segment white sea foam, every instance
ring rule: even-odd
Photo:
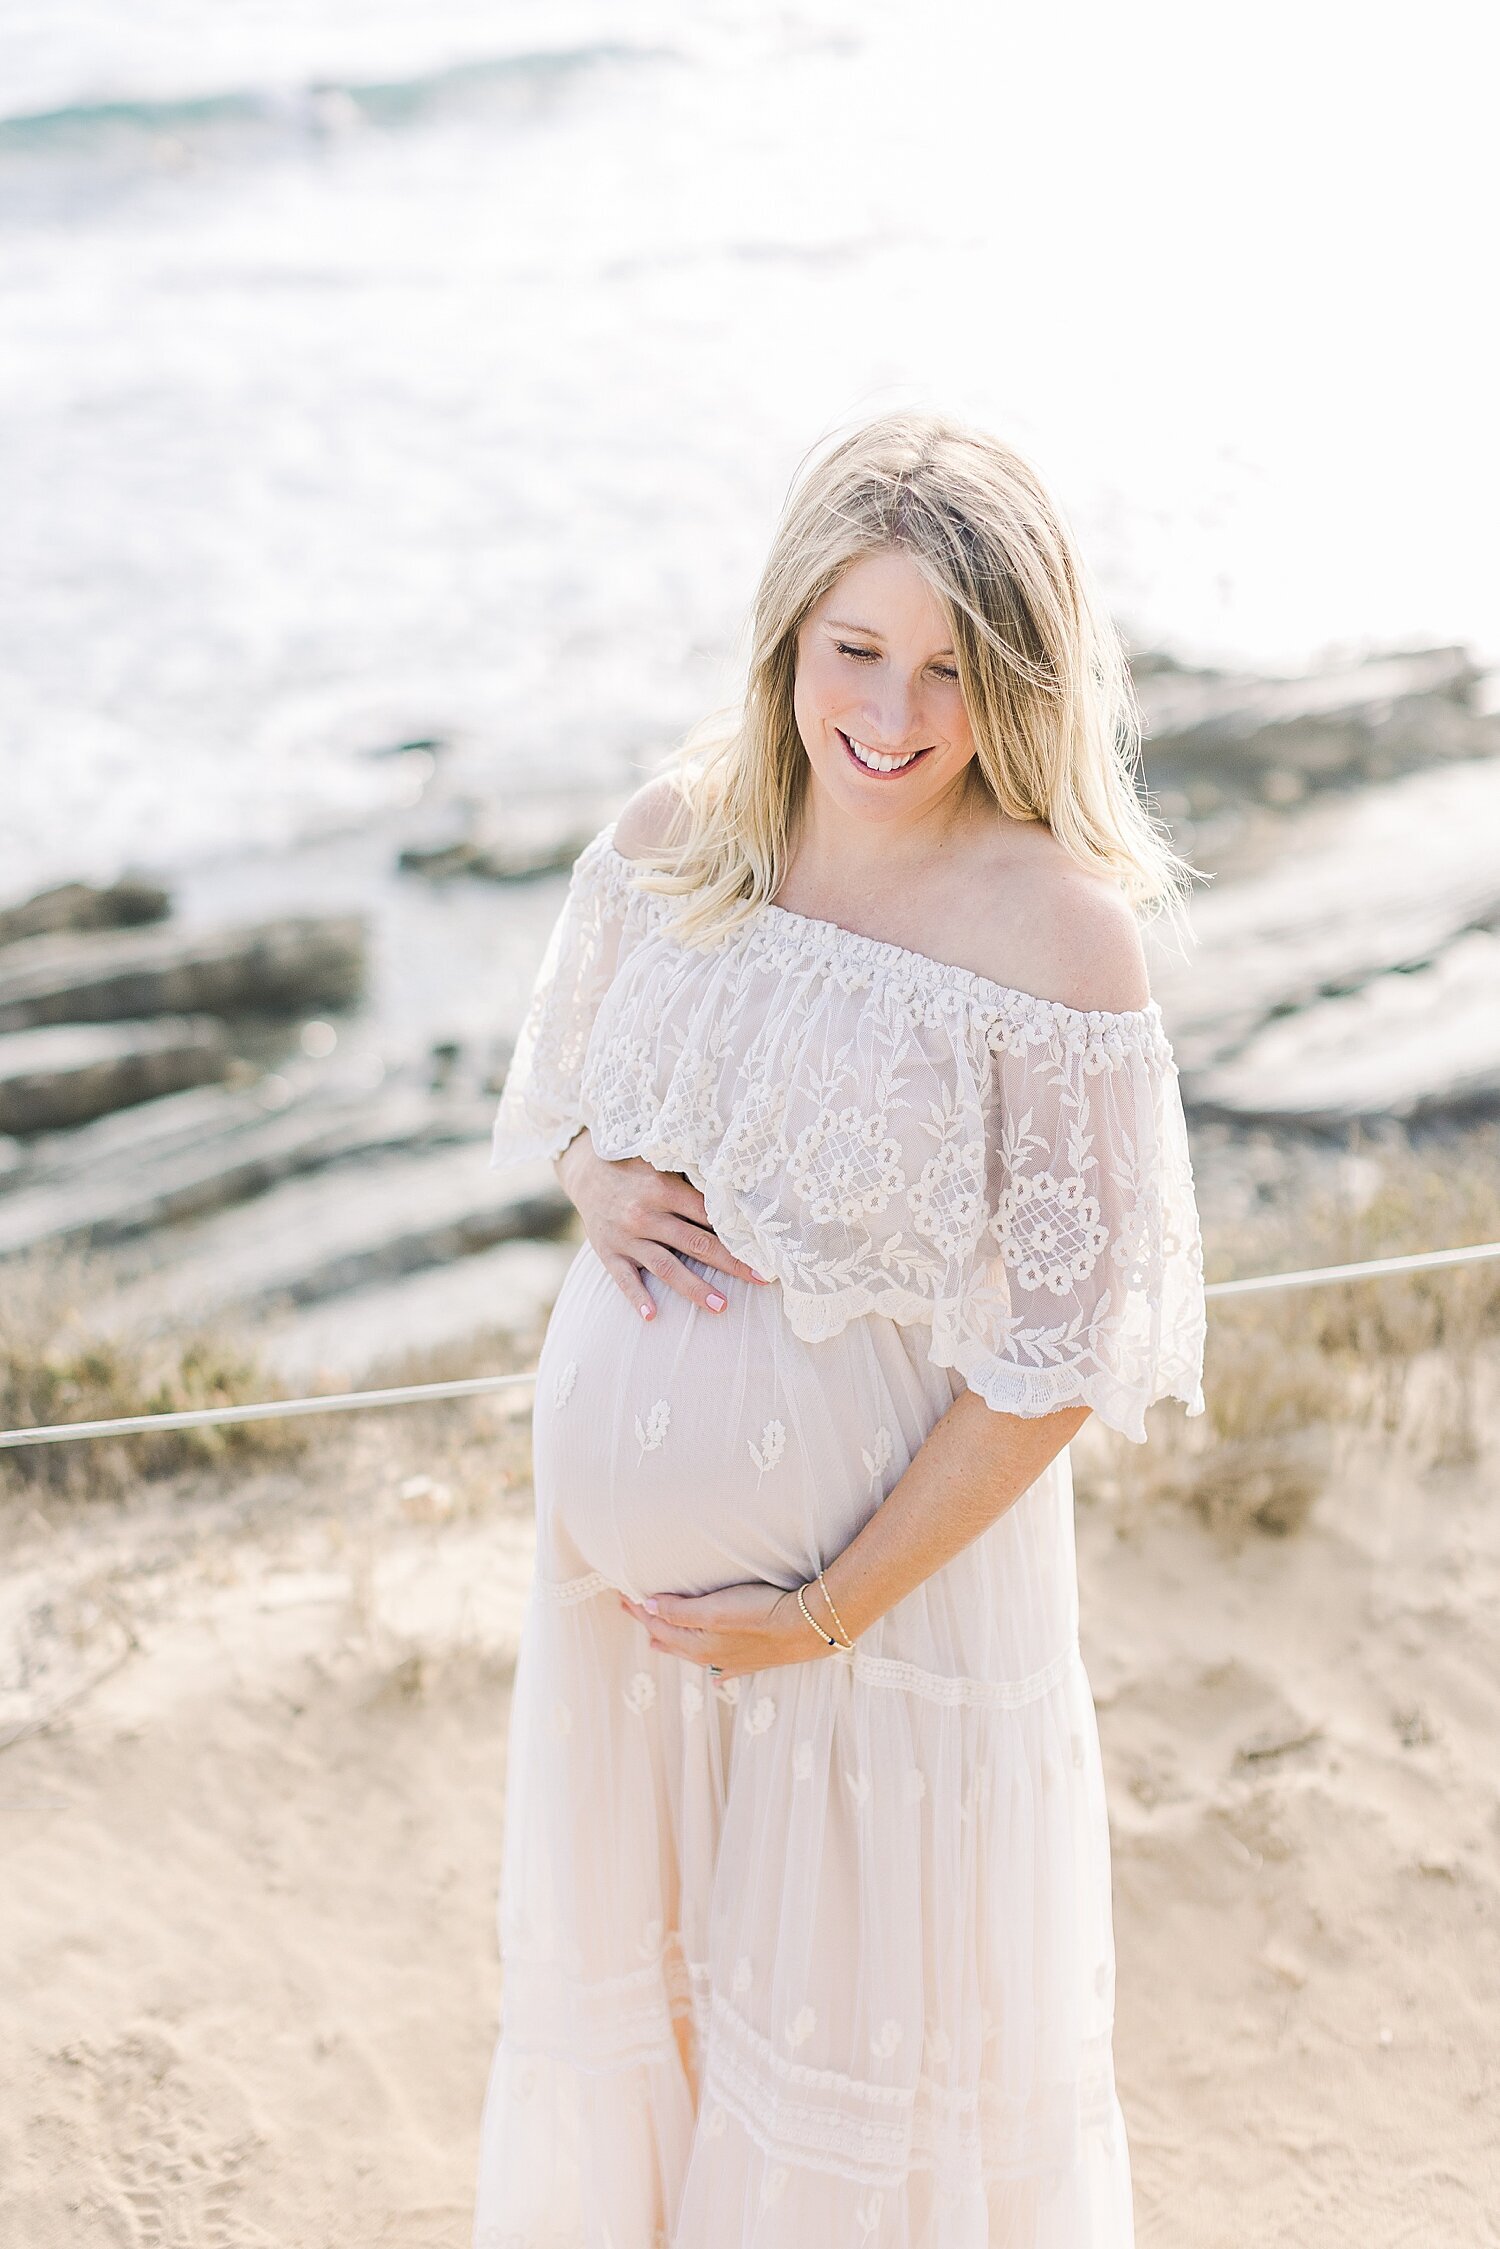
[[[1294,73],[1271,36],[1211,90],[1176,8],[1056,12],[802,0],[795,7],[481,4],[220,7],[215,0],[51,0],[8,10],[0,144],[0,485],[6,496],[0,629],[1,891],[134,858],[167,863],[358,817],[404,786],[395,765],[363,756],[413,726],[462,734],[483,780],[616,776],[727,690],[734,639],[775,512],[801,449],[835,421],[901,398],[950,403],[1014,437],[1057,486],[1129,627],[1201,652],[1292,662],[1334,638],[1467,637],[1499,655],[1485,483],[1494,463],[1483,354],[1466,328],[1484,209],[1460,78],[1413,143],[1367,133],[1411,62],[1304,20]]]

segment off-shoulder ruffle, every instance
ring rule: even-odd
[[[583,1123],[607,1161],[636,1156],[693,1182],[724,1245],[780,1287],[789,1326],[811,1344],[870,1314],[929,1331],[929,1355],[999,1410],[1033,1417],[1079,1403],[1134,1442],[1145,1441],[1145,1409],[1167,1395],[1202,1413],[1202,1249],[1178,1078],[1157,1001],[1131,1011],[1080,1010],[774,905],[762,905],[729,939],[690,948],[674,936],[675,900],[640,888],[608,824],[579,854],[495,1121],[494,1162],[555,1154]]]
[[[1154,998],[1135,1011],[1084,1010],[989,979],[977,972],[765,902],[738,937],[750,953],[772,969],[812,960],[845,992],[871,989],[878,980],[882,993],[908,1010],[914,1021],[930,1026],[964,1012],[1034,1044],[1058,1041],[1089,1059],[1085,1067],[1100,1067],[1129,1051],[1149,1051],[1160,1061],[1169,1051],[1159,1004]],[[610,822],[581,854],[618,911],[634,915],[654,930],[669,927],[676,905],[671,897],[639,887],[637,863],[621,854],[612,841],[617,822]]]

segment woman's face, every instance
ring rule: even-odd
[[[905,824],[964,793],[975,746],[960,688],[947,616],[931,588],[906,553],[889,548],[853,561],[805,619],[798,635],[794,703],[795,720],[817,784],[852,818]]]

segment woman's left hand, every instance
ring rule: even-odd
[[[650,1607],[619,1594],[621,1606],[646,1628],[653,1648],[706,1666],[716,1665],[723,1677],[738,1677],[763,1669],[824,1658],[833,1652],[818,1637],[800,1612],[795,1591],[751,1582],[696,1596],[661,1594],[649,1596]]]

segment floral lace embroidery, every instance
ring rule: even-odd
[[[900,1162],[900,1145],[893,1137],[882,1137],[884,1121],[881,1115],[864,1115],[851,1105],[836,1114],[826,1109],[799,1136],[787,1160],[790,1179],[814,1220],[852,1224],[865,1217],[880,1214],[906,1185]]]
[[[1034,1416],[1081,1402],[1133,1441],[1144,1441],[1146,1407],[1169,1394],[1202,1413],[1202,1251],[1177,1074],[1156,1001],[1132,1012],[1076,1010],[876,940],[766,904],[724,942],[688,948],[672,935],[673,900],[637,887],[630,861],[614,849],[612,822],[580,853],[533,992],[496,1118],[493,1158],[499,1164],[555,1153],[583,1123],[606,1158],[633,1156],[694,1178],[724,1246],[776,1282],[790,1327],[805,1342],[820,1342],[867,1313],[929,1330],[928,1354],[999,1410]],[[666,1438],[649,1416],[636,1424],[643,1455]]]
[[[642,1450],[642,1457],[646,1451],[658,1449],[664,1442],[670,1424],[671,1412],[669,1401],[659,1398],[649,1411],[644,1427],[638,1414],[634,1423],[635,1433]]]
[[[570,1359],[559,1372],[553,1385],[553,1397],[555,1406],[560,1409],[566,1405],[574,1389],[578,1370],[576,1361]]]
[[[961,1258],[975,1239],[985,1217],[985,1168],[981,1143],[966,1135],[966,1123],[955,1089],[945,1086],[929,1109],[928,1128],[939,1137],[939,1146],[913,1184],[908,1199],[914,1225],[945,1259]]]
[[[778,1464],[782,1459],[785,1448],[785,1429],[781,1421],[773,1419],[766,1423],[758,1450],[753,1440],[749,1441],[749,1449],[752,1459],[761,1475]]]
[[[889,1430],[882,1426],[878,1431],[871,1450],[860,1452],[863,1463],[873,1482],[879,1482],[894,1456],[895,1446],[894,1440]]]
[[[1087,1194],[1084,1179],[1076,1173],[1061,1182],[1045,1170],[1019,1179],[1002,1192],[991,1228],[1006,1264],[1015,1269],[1022,1286],[1031,1290],[1046,1288],[1059,1297],[1068,1293],[1073,1282],[1088,1279],[1109,1239],[1109,1229],[1101,1224],[1099,1201]]]

